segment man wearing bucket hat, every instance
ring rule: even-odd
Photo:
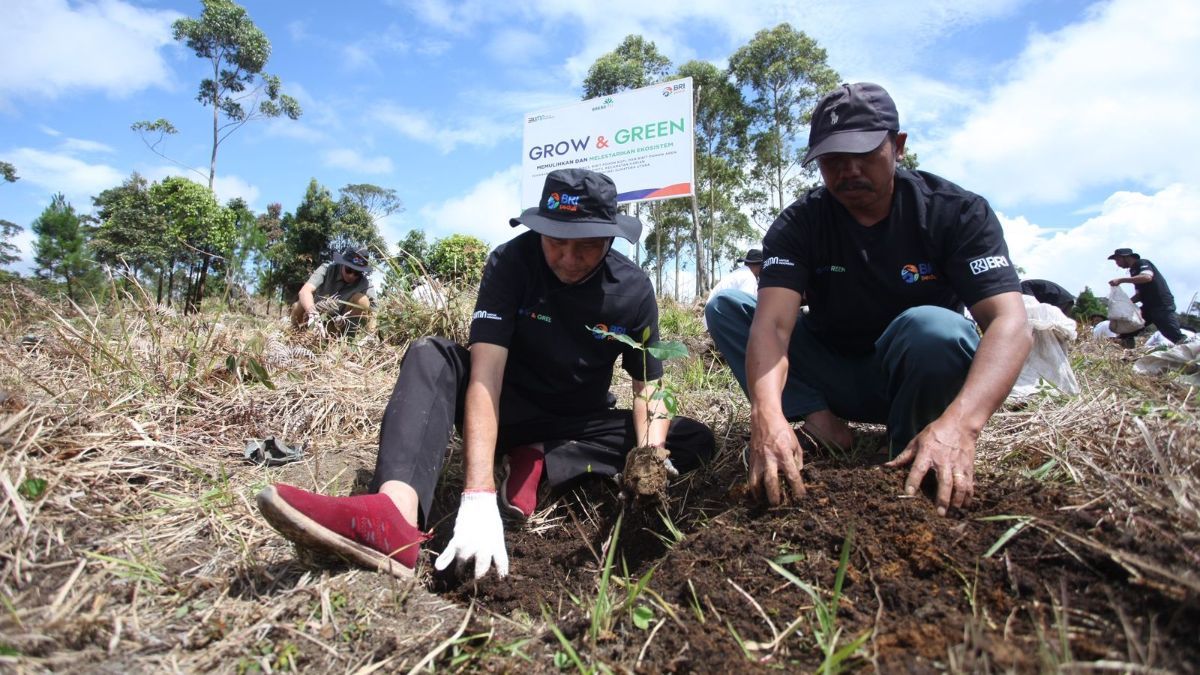
[[[292,305],[291,321],[294,328],[319,328],[333,333],[354,335],[358,331],[363,318],[368,318],[367,334],[374,333],[375,321],[370,305],[376,294],[370,279],[371,269],[366,249],[346,248],[332,256],[332,260],[319,266],[300,289],[298,301]]]
[[[1133,284],[1136,290],[1132,299],[1140,303],[1142,316],[1147,324],[1154,324],[1163,337],[1176,344],[1186,341],[1186,337],[1181,331],[1173,296],[1164,277],[1150,260],[1143,258],[1130,248],[1118,248],[1107,259],[1113,260],[1118,267],[1129,270],[1129,276],[1115,278],[1109,281],[1111,287],[1126,283]]]
[[[875,83],[845,84],[824,97],[814,109],[805,164],[817,160],[823,183],[783,210],[764,238],[764,260],[756,303],[746,296],[726,299],[709,312],[709,330],[751,399],[750,485],[774,504],[781,500],[780,473],[795,496],[803,495],[803,449],[790,423],[804,419],[804,431],[827,445],[849,448],[854,437],[845,420],[886,424],[892,467],[911,464],[904,490],[912,496],[930,471],[936,473],[938,513],[966,504],[974,492],[975,444],[981,429],[1008,394],[1033,343],[1017,279],[997,218],[984,199],[932,174],[898,168],[906,140],[891,96]],[[961,312],[965,304],[984,331],[982,339]],[[797,318],[802,301],[810,312]]]
[[[442,338],[422,338],[409,347],[383,418],[372,494],[350,497],[326,497],[285,485],[268,486],[257,499],[265,518],[288,538],[400,576],[412,575],[424,534],[417,528],[429,514],[451,433],[457,425],[463,435],[465,483],[452,539],[434,564],[440,570],[455,562],[460,570],[473,560],[474,577],[482,577],[494,565],[500,577],[509,570],[500,509],[519,522],[535,511],[539,482],[559,489],[587,476],[613,476],[623,468],[625,456],[635,445],[656,445],[670,451],[670,470],[691,471],[711,455],[716,444],[709,428],[682,416],[667,421],[660,401],[652,398],[663,364],[657,359],[593,329],[657,340],[658,312],[653,288],[642,270],[611,247],[615,236],[638,242],[642,223],[617,212],[616,188],[606,175],[572,168],[548,174],[539,205],[509,221],[531,229],[493,250],[486,263],[472,320],[468,348]],[[617,357],[632,379],[633,411],[610,408],[608,391]],[[493,479],[495,456],[501,456],[501,479]]]

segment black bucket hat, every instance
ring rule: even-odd
[[[762,264],[763,260],[763,254],[761,250],[756,248],[750,248],[744,256],[736,259],[736,262],[749,265],[754,264]]]
[[[851,153],[858,154],[872,151],[880,145],[890,132],[899,132],[898,113],[893,100],[885,89],[878,84],[863,82],[851,84],[845,84],[822,98],[815,108],[811,119],[808,150],[803,161],[805,165],[822,155],[830,153]]]
[[[1114,260],[1120,256],[1128,256],[1137,258],[1141,257],[1130,248],[1117,248],[1112,255],[1107,258],[1110,260]]]
[[[366,249],[358,249],[351,247],[347,247],[340,252],[333,255],[332,260],[335,264],[339,264],[366,274],[370,272],[371,268]]]
[[[640,220],[617,212],[617,191],[611,178],[604,174],[584,169],[555,170],[546,176],[539,206],[527,209],[518,217],[509,220],[512,227],[523,224],[538,233],[559,239],[574,239],[598,237],[621,237],[635,243],[639,241],[642,228]]]

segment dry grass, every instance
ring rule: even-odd
[[[275,671],[301,668],[325,672],[391,672],[426,667],[453,652],[465,629],[468,609],[448,603],[423,588],[367,572],[306,568],[257,514],[252,497],[263,485],[282,479],[321,491],[346,494],[354,486],[356,470],[372,467],[379,420],[398,369],[402,346],[310,343],[285,333],[283,321],[208,314],[184,318],[150,305],[142,295],[127,297],[117,309],[62,307],[10,288],[0,313],[0,668],[19,671]],[[1083,343],[1077,351],[1083,394],[1072,398],[1047,395],[998,414],[980,441],[980,472],[995,477],[1023,471],[1076,492],[1098,529],[1113,528],[1137,538],[1152,537],[1188,565],[1164,566],[1082,536],[1059,533],[1067,547],[1094,547],[1143,582],[1184,597],[1200,594],[1199,429],[1193,392],[1166,381],[1132,375],[1130,359],[1116,347]],[[748,428],[748,404],[722,369],[700,355],[668,366],[684,413],[711,424],[722,450],[717,462],[739,462]],[[268,436],[308,445],[312,460],[278,469],[255,468],[240,458],[246,440]],[[498,620],[503,638],[485,636],[501,651],[512,637],[545,631]],[[451,334],[464,328],[460,318],[433,313],[414,315]],[[252,359],[266,367],[272,390],[236,365]]]

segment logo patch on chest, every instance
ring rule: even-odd
[[[937,276],[931,263],[918,263],[914,264],[910,263],[903,266],[900,271],[901,279],[907,284],[914,284],[923,281],[928,281],[937,280]]]

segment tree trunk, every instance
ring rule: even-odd
[[[697,197],[694,190],[691,201],[692,213],[692,239],[694,247],[694,258],[696,262],[695,291],[697,297],[708,289],[705,256],[702,232],[699,214]]]
[[[675,233],[673,237],[674,263],[674,300],[678,303],[680,295],[679,291],[680,261],[680,249],[678,233]]]
[[[661,225],[655,222],[656,246],[656,292],[662,296],[662,263],[661,230]]]
[[[156,294],[156,304],[162,304],[163,282],[163,271],[160,266],[157,277]]]
[[[202,259],[198,282],[196,285],[193,298],[192,312],[199,312],[202,303],[209,265],[211,260],[211,256],[206,254]]]
[[[167,299],[166,303],[167,307],[171,306],[173,298],[175,275],[175,259],[173,256],[170,260],[168,267],[168,280]]]
[[[213,61],[213,85],[217,94],[216,99],[213,103],[212,145],[208,186],[209,190],[212,191],[215,177],[215,171],[218,143],[220,96],[221,87],[220,70],[220,64],[219,59]]]
[[[634,243],[634,261],[640,268],[640,235],[638,241]],[[640,221],[640,203],[635,204],[635,215]]]

